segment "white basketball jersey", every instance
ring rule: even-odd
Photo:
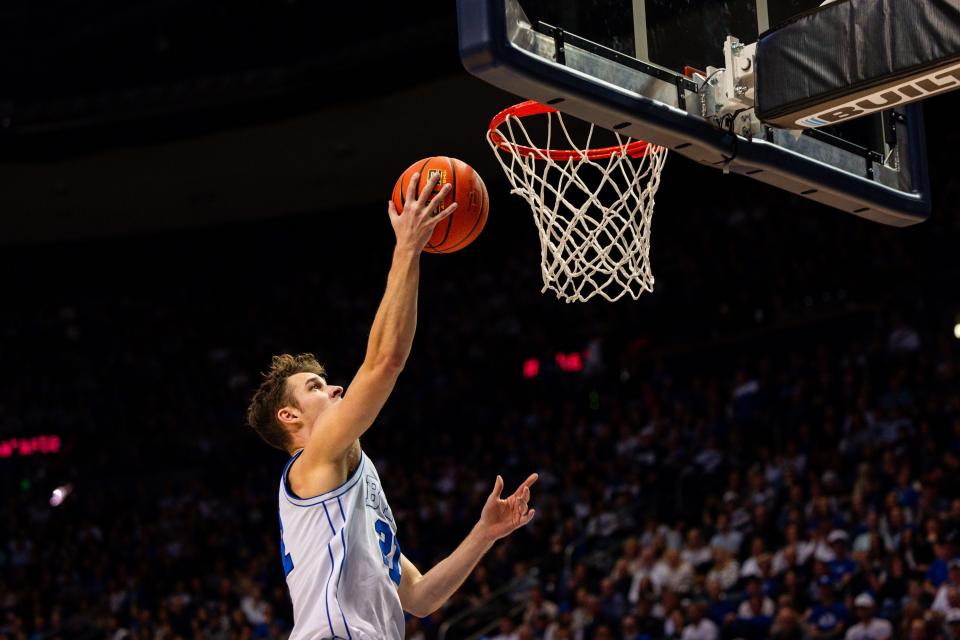
[[[342,486],[321,495],[303,499],[294,496],[287,482],[287,471],[302,451],[294,455],[284,469],[279,490],[279,507],[282,561],[293,605],[294,627],[289,640],[403,640],[405,628],[405,620],[398,593],[401,575],[400,559],[401,551],[396,538],[396,524],[383,492],[377,471],[372,461],[362,452],[359,465]]]

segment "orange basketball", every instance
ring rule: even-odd
[[[457,159],[443,156],[436,156],[420,160],[409,167],[399,178],[393,190],[392,199],[398,211],[402,213],[410,178],[415,172],[420,174],[417,186],[418,196],[431,175],[438,172],[441,176],[433,192],[438,192],[444,184],[450,183],[453,188],[437,209],[441,211],[455,201],[459,206],[450,216],[438,223],[430,240],[424,250],[431,253],[450,253],[462,249],[471,243],[484,228],[488,213],[488,197],[487,190],[482,180],[472,167]]]

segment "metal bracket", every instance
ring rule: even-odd
[[[734,110],[754,107],[756,90],[755,82],[756,56],[757,42],[746,46],[733,36],[727,36],[724,43],[725,72],[723,76],[721,85],[726,103]]]
[[[552,27],[552,34],[555,46],[555,59],[558,64],[566,65],[565,48],[565,39],[564,37],[565,33],[563,29],[558,27]]]
[[[678,84],[684,90],[694,92],[698,90],[697,85],[686,77],[661,67],[649,64],[634,57],[596,43],[575,34],[541,21],[538,21],[535,27],[537,31],[553,38],[557,49],[557,63],[565,64],[562,46],[567,44],[586,51],[667,82]]]

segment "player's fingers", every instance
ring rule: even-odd
[[[418,202],[421,207],[427,204],[434,189],[440,178],[439,172],[433,172],[429,177],[427,182],[424,186],[419,195]]]
[[[405,203],[406,202],[414,202],[417,198],[417,186],[419,182],[420,174],[419,172],[415,172],[410,178],[408,183]]]
[[[443,201],[453,186],[448,183],[443,186],[440,190],[430,201],[425,209],[425,213],[432,212],[436,212],[439,208],[439,206]]]
[[[490,497],[499,498],[502,492],[503,484],[503,480],[501,476],[497,474],[497,476],[493,490]]]
[[[388,200],[388,212],[392,218],[393,217],[399,215],[399,212],[398,212],[394,203],[391,199],[389,202]]]
[[[536,482],[538,478],[538,474],[533,473],[519,486],[514,495],[520,496],[525,494],[529,499],[529,488]]]
[[[437,223],[445,218],[450,216],[458,208],[458,204],[455,202],[443,210],[431,217],[431,221]]]
[[[536,509],[530,509],[523,517],[520,521],[519,526],[524,526],[530,522],[533,518],[536,512]]]

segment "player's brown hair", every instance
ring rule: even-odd
[[[273,357],[269,371],[263,374],[264,379],[250,401],[246,415],[248,424],[270,445],[284,451],[289,451],[290,435],[277,418],[277,413],[281,407],[288,405],[300,408],[287,388],[287,379],[294,374],[306,372],[326,377],[326,371],[311,352],[296,355],[284,354]]]

